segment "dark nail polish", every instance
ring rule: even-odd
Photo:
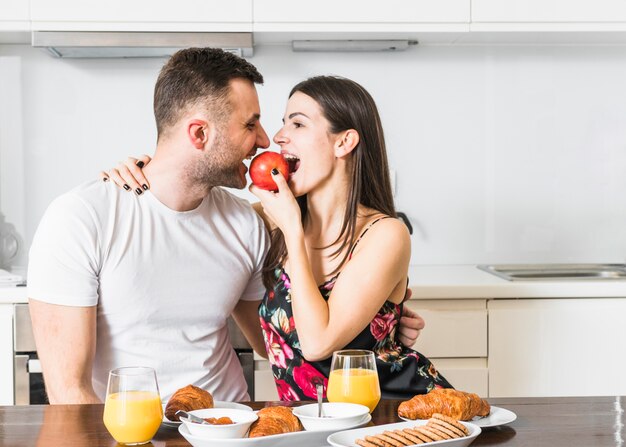
[[[129,185],[125,184],[124,183],[123,188],[128,191],[131,189]]]
[[[278,175],[279,173],[279,171],[275,168],[273,168],[271,172],[274,175]]]
[[[139,168],[143,168],[144,166],[144,162],[140,160],[141,161],[137,161],[136,164]]]
[[[144,190],[148,190],[148,186],[145,184],[143,184],[142,187]]]
[[[109,178],[108,177],[104,177],[103,180],[105,182],[109,181]]]
[[[135,193],[136,191],[137,195],[141,195],[143,192],[144,191],[140,188],[136,188]]]

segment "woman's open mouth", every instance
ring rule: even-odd
[[[295,173],[298,169],[300,165],[300,159],[296,156],[295,155],[283,152],[282,154],[285,159],[288,163],[289,167],[289,173],[291,174]]]

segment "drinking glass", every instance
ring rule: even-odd
[[[331,365],[331,369],[328,382],[327,397],[330,402],[347,402],[365,405],[372,412],[380,400],[381,395],[374,353],[366,350],[343,350],[334,352]]]
[[[109,374],[103,419],[103,421],[108,431],[119,444],[130,445],[138,445],[148,443],[156,433],[163,419],[163,412],[156,375],[154,368],[144,367],[124,367],[111,370]]]

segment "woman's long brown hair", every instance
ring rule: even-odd
[[[373,98],[362,86],[352,80],[333,76],[316,76],[297,84],[291,91],[289,97],[298,91],[314,99],[319,104],[323,115],[330,123],[330,132],[334,134],[351,129],[357,130],[361,140],[350,155],[351,159],[349,166],[351,179],[348,200],[339,237],[328,247],[341,243],[332,255],[337,257],[346,247],[350,247],[355,243],[358,205],[362,205],[396,218],[383,131],[379,114]],[[273,288],[277,281],[275,270],[281,266],[286,259],[287,251],[283,235],[279,228],[275,228],[271,233],[271,246],[264,262],[263,283],[268,290]],[[304,195],[297,198],[303,223],[307,214],[307,197]],[[345,263],[351,250],[346,250],[345,255],[332,274],[337,273]]]

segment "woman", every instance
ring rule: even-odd
[[[436,387],[452,387],[445,378],[439,374],[430,361],[417,352],[401,345],[397,338],[397,329],[408,284],[407,274],[411,251],[409,234],[403,223],[396,219],[390,182],[383,131],[376,105],[367,91],[354,81],[338,77],[320,76],[305,80],[294,87],[290,93],[282,129],[273,138],[283,154],[292,160],[294,169],[287,180],[276,171],[272,173],[279,192],[264,191],[252,185],[249,190],[261,200],[255,207],[270,228],[272,243],[264,265],[264,281],[267,291],[259,310],[267,350],[281,400],[302,400],[316,397],[314,383],[321,381],[326,387],[332,352],[343,348],[372,350],[376,353],[382,396],[388,398],[404,398],[427,392]],[[121,177],[128,177],[131,173],[126,169]]]

